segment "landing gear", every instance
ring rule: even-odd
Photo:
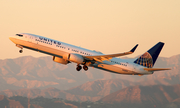
[[[23,52],[23,46],[16,44],[17,48],[18,47],[22,49],[18,51],[21,53]]]
[[[79,71],[82,69],[82,66],[78,65],[77,66],[76,70]]]
[[[18,51],[21,53],[24,51],[22,49]]]
[[[89,68],[85,65],[84,64],[83,68],[86,72],[88,69]]]
[[[82,65],[81,67],[78,63],[76,70],[79,71],[82,69]],[[89,68],[85,65],[84,64],[83,68],[86,72],[88,69]]]

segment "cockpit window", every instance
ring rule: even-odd
[[[18,36],[23,37],[23,35],[19,34],[15,34]]]

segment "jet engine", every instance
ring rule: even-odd
[[[53,57],[53,61],[56,62],[66,65],[66,64],[71,63],[69,61],[62,58],[61,58],[54,56]]]
[[[65,54],[63,57],[63,59],[74,62],[80,64],[84,62],[84,60],[83,56],[82,56],[78,54]]]

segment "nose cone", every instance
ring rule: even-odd
[[[13,37],[9,37],[9,38],[12,42],[14,39]]]
[[[9,37],[10,40],[14,43],[15,43],[15,38],[13,37]]]

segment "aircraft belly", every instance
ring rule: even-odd
[[[133,72],[126,69],[121,68],[117,66],[110,65],[106,64],[101,64],[97,65],[97,68],[102,68],[110,71],[113,72],[121,74],[133,74]]]

